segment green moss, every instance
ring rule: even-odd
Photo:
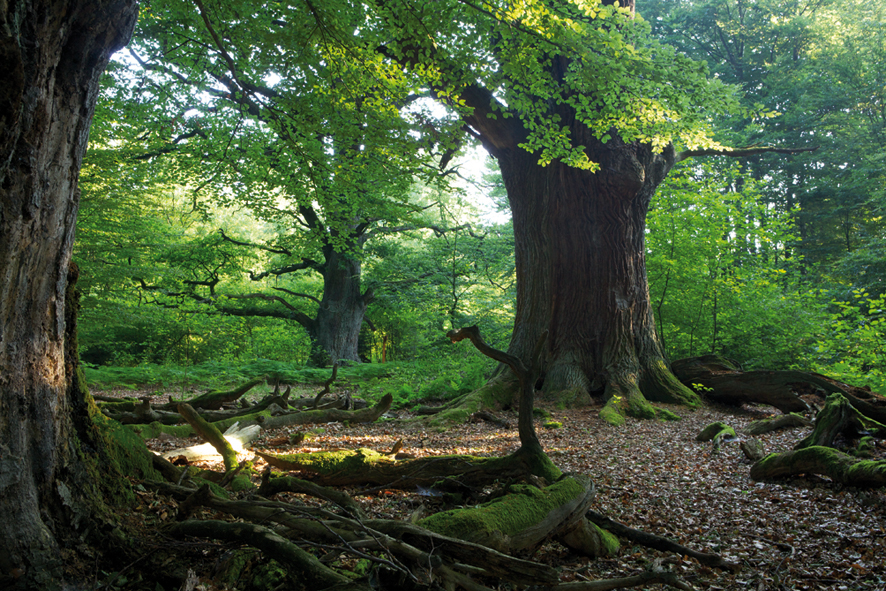
[[[856,447],[849,452],[856,457],[861,457],[868,458],[872,457],[875,447],[875,439],[870,436],[864,436],[859,441]]]
[[[159,437],[162,432],[177,438],[186,438],[194,435],[194,431],[190,425],[164,425],[158,422],[153,422],[149,424],[140,424],[126,425],[127,428],[144,440],[153,439]]]
[[[550,429],[550,430],[563,428],[563,426],[562,422],[554,421],[548,421],[543,424],[544,429]]]
[[[497,409],[512,403],[519,388],[518,382],[509,373],[488,382],[478,389],[462,397],[457,405],[429,417],[419,419],[433,428],[446,428],[450,425],[465,422],[471,414],[485,408]]]
[[[551,418],[551,414],[546,410],[538,407],[533,407],[533,416],[538,419],[542,419],[543,420]]]
[[[593,523],[588,522],[588,525],[598,533],[602,544],[601,552],[601,556],[613,556],[617,554],[620,547],[620,543],[617,536]]]
[[[718,437],[722,437],[721,433],[734,437],[736,436],[734,429],[728,425],[722,422],[715,422],[705,427],[696,437],[696,441],[702,442],[711,441]]]
[[[255,487],[251,480],[247,474],[238,474],[232,481],[230,487],[233,492],[239,492],[251,490]]]
[[[659,420],[670,421],[676,421],[683,420],[681,416],[667,409],[656,407],[656,415]]]
[[[544,520],[550,511],[571,501],[584,492],[583,484],[572,478],[565,478],[543,490],[529,485],[520,485],[512,486],[509,494],[474,508],[458,509],[438,513],[418,522],[423,527],[440,534],[464,540],[487,544],[503,549],[507,547],[507,539]]]
[[[600,418],[612,426],[618,427],[624,424],[626,420],[618,408],[617,401],[610,400],[599,413]]]

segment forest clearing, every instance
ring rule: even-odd
[[[652,564],[676,574],[696,589],[884,589],[886,579],[881,556],[886,552],[886,495],[881,489],[847,487],[816,475],[802,475],[775,482],[756,482],[748,476],[751,463],[738,447],[747,425],[773,415],[772,409],[758,404],[739,407],[714,406],[693,411],[674,406],[669,409],[684,417],[677,421],[629,420],[617,428],[600,419],[600,407],[536,412],[536,429],[544,450],[564,472],[589,475],[597,488],[591,510],[638,530],[662,536],[701,552],[717,554],[739,568],[710,568],[689,556],[657,551],[623,538],[617,555],[588,559],[551,540],[522,556],[557,569],[560,583],[629,577],[649,571]],[[474,456],[505,456],[520,446],[515,410],[497,411],[494,416],[510,424],[510,428],[478,418],[444,428],[430,427],[409,410],[394,410],[372,423],[338,423],[310,424],[263,431],[251,446],[265,453],[284,454],[367,448],[385,453],[402,440],[401,452],[417,458],[462,454]],[[183,579],[192,571],[194,584],[211,591],[242,576],[236,588],[250,588],[247,583],[265,559],[256,553],[233,574],[222,569],[223,557],[238,545],[168,539],[161,526],[176,521],[181,501],[149,488],[138,493],[139,503],[128,510],[126,520],[142,524],[145,548],[177,556],[166,577]],[[353,497],[369,519],[412,519],[451,507],[438,492],[420,486],[407,490],[377,486],[350,486],[341,488]],[[808,427],[794,427],[754,436],[769,453],[787,452],[812,430]],[[344,547],[327,546],[318,552],[326,564],[365,573],[369,565]],[[697,442],[697,434],[716,421],[731,425],[740,436],[716,449],[711,442]],[[157,454],[201,442],[199,438],[162,437],[146,441]],[[297,505],[329,506],[328,502],[307,495],[283,492],[273,498]],[[251,452],[240,456],[254,460],[252,481],[258,487],[266,462]],[[143,585],[137,564],[118,573],[130,585]],[[192,511],[191,518],[233,519],[212,508]],[[479,580],[490,589],[513,589],[508,583],[487,578]],[[879,439],[870,456],[878,460],[886,459],[886,448]],[[220,461],[196,461],[198,467],[225,472]],[[318,388],[300,385],[292,395],[311,396]],[[153,391],[116,391],[111,397],[147,395]],[[475,505],[479,499],[466,496],[459,506]],[[311,480],[311,473],[295,471],[288,474]],[[236,494],[231,498],[249,498],[255,491]],[[506,483],[486,487],[486,494]],[[396,572],[390,569],[387,576],[396,580]],[[151,401],[163,404],[163,396]]]

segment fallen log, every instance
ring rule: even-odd
[[[705,427],[696,437],[696,441],[702,442],[713,441],[713,451],[718,451],[723,441],[729,441],[737,438],[734,428],[722,422],[716,422]]]
[[[886,438],[886,426],[864,415],[855,408],[845,396],[839,393],[835,393],[830,395],[821,411],[817,414],[814,428],[812,433],[796,444],[795,449],[800,449],[812,446],[818,446],[833,447],[837,436],[844,434],[851,438],[856,438],[862,435],[871,435],[881,439]]]
[[[183,457],[190,462],[201,461],[220,461],[222,457],[215,446],[210,443],[205,443],[184,448],[179,448],[163,453],[161,457],[168,460]],[[260,429],[257,425],[248,426],[241,428],[239,424],[235,423],[223,433],[223,437],[238,456],[246,451],[245,447],[258,436]]]
[[[266,382],[266,377],[262,376],[249,381],[232,390],[214,390],[197,396],[187,401],[194,409],[213,410],[219,410],[223,405],[230,404],[234,402],[253,388]],[[171,402],[169,405],[172,411],[180,402]]]
[[[254,452],[272,466],[281,470],[305,471],[313,474],[314,481],[325,486],[379,485],[393,489],[411,490],[418,486],[428,487],[446,478],[456,478],[466,486],[482,486],[498,480],[525,480],[535,469],[533,458],[517,452],[503,458],[468,456],[464,455],[434,456],[402,460],[365,448],[354,450],[340,450],[324,452],[272,455],[259,451]],[[550,471],[544,470],[540,476],[550,478]]]
[[[780,479],[801,474],[815,474],[825,476],[843,485],[858,487],[879,487],[886,486],[886,461],[860,460],[829,447],[813,446],[785,453],[771,454],[754,464],[750,471],[750,477],[755,481]]]
[[[224,437],[217,427],[203,419],[189,404],[181,403],[178,408],[181,415],[199,435],[214,447],[221,456],[226,470],[229,471],[235,469],[238,463],[237,454],[232,447],[230,442]]]
[[[743,372],[738,363],[717,354],[674,361],[671,368],[681,382],[690,387],[697,385],[702,386],[704,396],[711,400],[724,404],[736,406],[745,403],[758,403],[771,405],[785,413],[809,411],[809,406],[799,397],[798,392],[813,393],[823,397],[833,393],[841,393],[864,415],[886,424],[886,397],[871,392],[869,388],[860,388],[842,383],[822,375],[810,372],[792,371],[759,371]]]

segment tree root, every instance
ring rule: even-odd
[[[755,481],[779,479],[806,473],[824,475],[841,484],[858,487],[886,487],[886,461],[878,461],[860,460],[831,448],[820,446],[812,446],[789,452],[778,454],[771,454],[754,464],[750,471],[750,477]]]
[[[590,510],[585,514],[589,521],[635,543],[661,551],[672,552],[682,556],[690,556],[707,566],[735,571],[741,570],[739,564],[730,562],[715,554],[703,553],[681,545],[667,538],[635,529]]]
[[[242,543],[258,548],[271,558],[282,564],[291,573],[298,576],[293,580],[311,589],[345,591],[370,591],[370,587],[366,584],[354,582],[321,563],[316,557],[266,527],[244,522],[229,522],[214,520],[191,520],[175,524],[166,529],[166,533],[174,537],[183,537],[187,536],[220,539]]]

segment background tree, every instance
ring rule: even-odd
[[[408,202],[409,188],[416,178],[441,179],[433,151],[446,127],[435,126],[427,133],[428,119],[422,108],[405,109],[416,100],[402,75],[376,56],[366,61],[365,50],[337,34],[323,16],[301,6],[256,9],[248,3],[154,3],[141,23],[131,53],[141,70],[133,87],[133,71],[119,69],[116,90],[121,122],[138,104],[144,108],[129,124],[129,137],[145,160],[180,159],[178,167],[205,179],[188,190],[204,193],[220,204],[248,208],[259,220],[278,225],[279,235],[268,243],[253,243],[230,231],[222,236],[232,244],[273,254],[265,268],[254,269],[249,277],[265,286],[261,292],[239,293],[224,289],[212,274],[189,280],[194,300],[210,300],[216,308],[229,315],[286,317],[303,325],[316,344],[315,361],[331,358],[358,361],[358,337],[365,310],[375,293],[361,287],[362,250],[368,238],[424,223],[421,209]],[[315,272],[322,280],[322,288],[311,294],[276,283],[297,272]],[[359,9],[342,5],[336,18],[341,26],[360,20]],[[165,105],[158,119],[157,102]]]

